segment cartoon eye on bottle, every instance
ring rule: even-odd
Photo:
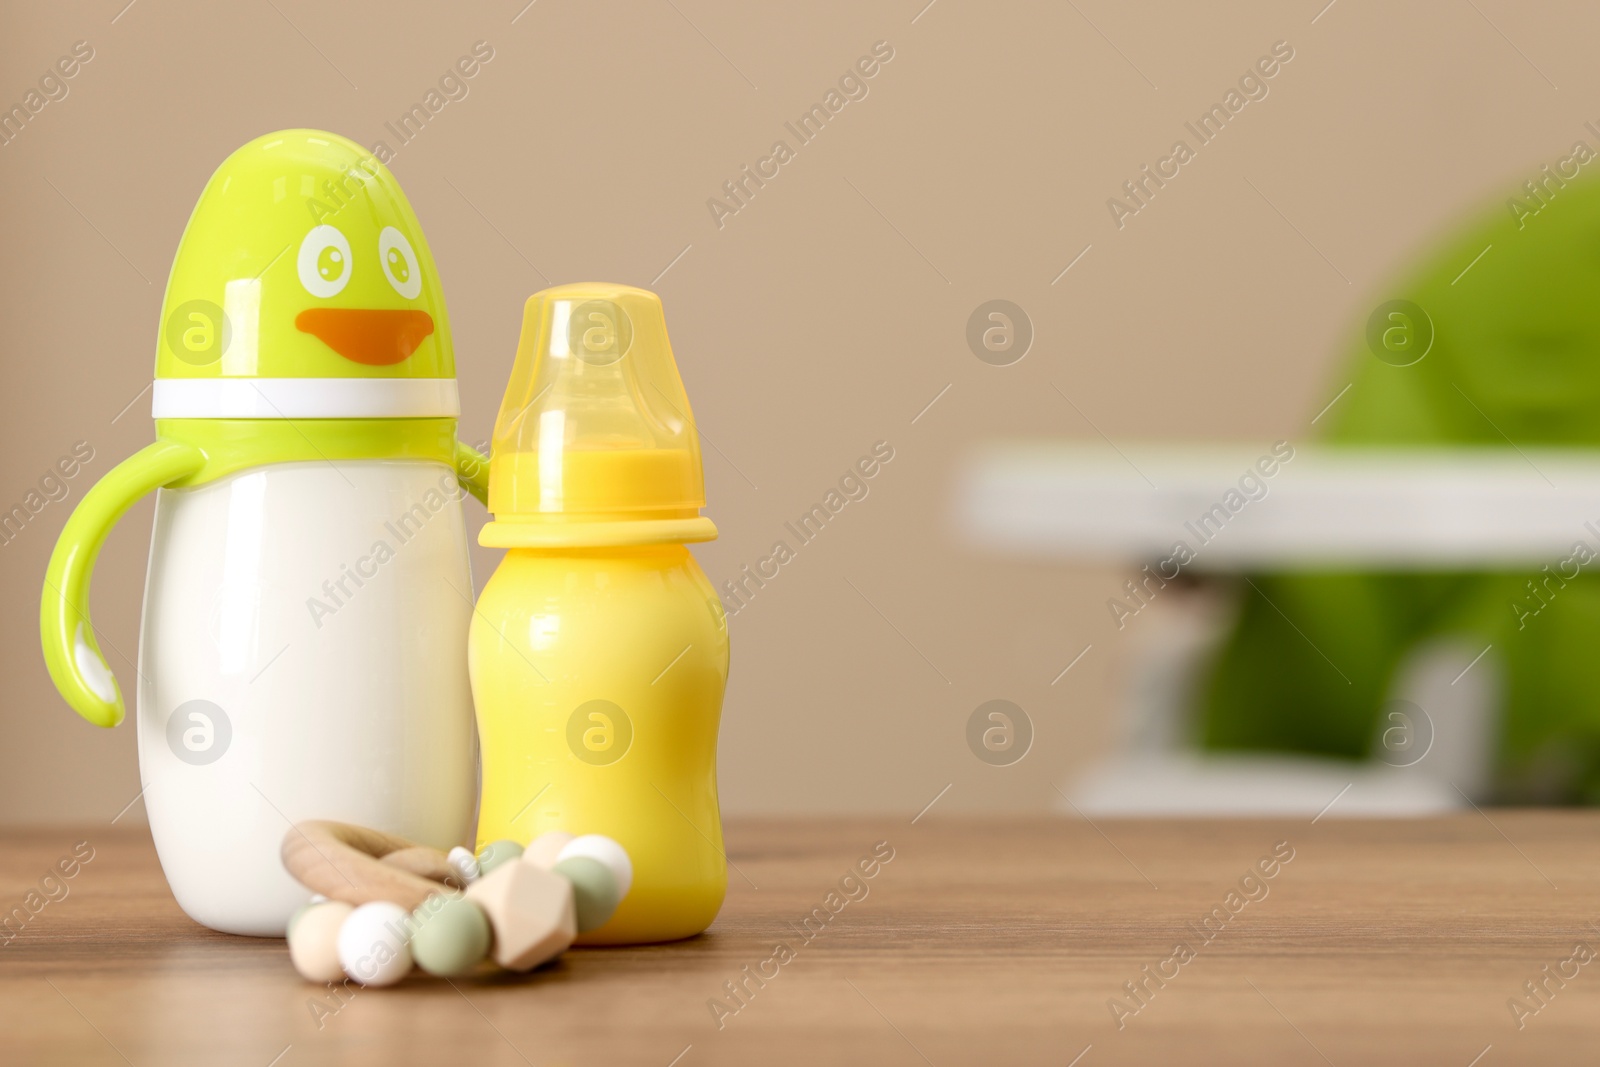
[[[351,252],[349,242],[342,232],[329,224],[314,226],[306,235],[299,249],[297,265],[300,283],[311,295],[323,298],[335,296],[345,288],[351,275]]]
[[[421,293],[421,278],[416,255],[408,239],[396,228],[389,226],[381,231],[378,244],[379,258],[385,276],[392,288],[403,298],[414,299]]]

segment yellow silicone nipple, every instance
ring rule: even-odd
[[[698,514],[705,502],[702,466],[694,420],[669,343],[660,298],[646,290],[600,283],[582,283],[543,290],[528,299],[513,370],[496,423],[491,455],[488,504],[495,517],[479,536],[481,544],[498,547],[644,544],[709,540],[717,536],[713,523]]]

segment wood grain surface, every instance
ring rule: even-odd
[[[1593,1063],[1600,1029],[1600,962],[1579,961],[1600,939],[1600,814],[1496,811],[1420,821],[947,821],[940,818],[732,822],[730,893],[709,934],[664,947],[575,949],[533,975],[444,981],[417,975],[396,989],[332,991],[297,979],[282,942],[218,935],[192,924],[171,900],[145,830],[105,826],[8,831],[0,839],[0,899],[7,910],[57,896],[21,923],[14,912],[0,948],[0,1063],[270,1066],[415,1063],[700,1065],[709,1063],[1036,1064],[1517,1064]],[[93,857],[62,879],[56,866],[76,849]],[[723,983],[743,981],[747,993],[732,1001]],[[1143,983],[1143,1004],[1127,995],[1126,982]],[[1544,983],[1540,1001],[1527,995],[1527,982]]]

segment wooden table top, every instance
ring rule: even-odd
[[[77,873],[0,948],[0,1062],[25,1064],[250,1065],[437,1063],[487,1065],[588,1063],[691,1067],[707,1063],[1034,1064],[1433,1064],[1594,1063],[1600,1007],[1600,813],[1496,811],[1422,820],[1149,821],[885,819],[734,820],[727,829],[733,871],[727,903],[709,934],[677,945],[575,950],[533,975],[447,982],[418,975],[396,988],[335,996],[296,977],[282,942],[217,935],[187,921],[168,893],[146,832],[136,827],[37,828],[0,833],[0,907],[22,907],[60,858],[94,851]],[[881,841],[894,857],[846,898],[839,880]],[[816,908],[826,915],[808,941],[799,926]],[[744,980],[749,993],[733,1002],[723,983]],[[771,962],[778,941],[790,946],[787,962]]]

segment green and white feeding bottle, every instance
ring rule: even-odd
[[[85,496],[66,526],[49,564],[41,611],[42,644],[51,676],[68,703],[93,724],[110,727],[124,716],[123,698],[89,618],[89,582],[98,550],[116,520],[144,493],[158,493],[139,646],[137,728],[144,799],[161,863],[180,906],[199,923],[227,932],[277,936],[307,894],[280,866],[279,845],[289,824],[308,818],[348,820],[444,849],[470,839],[475,805],[475,737],[465,649],[473,594],[461,506],[462,487],[483,497],[482,457],[456,441],[457,392],[448,321],[440,281],[416,217],[393,175],[358,145],[334,134],[296,129],[261,137],[229,156],[205,187],[177,250],[162,310],[153,394],[157,441],[116,467]]]

